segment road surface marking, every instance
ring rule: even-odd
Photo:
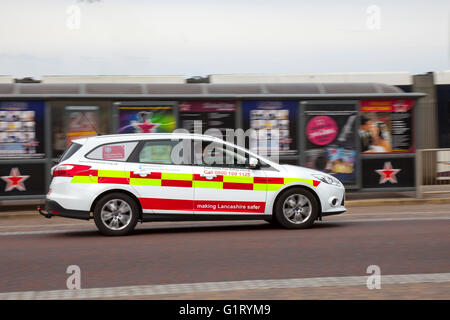
[[[322,221],[322,223],[337,222],[352,222],[350,223],[359,222],[381,222],[394,221],[392,222],[401,221],[410,221],[431,220],[450,220],[450,217],[412,217],[410,218],[377,218],[355,219],[340,219],[326,220]]]
[[[450,211],[423,211],[421,212],[396,212],[370,213],[348,213],[343,215],[346,216],[361,216],[380,215],[409,215],[428,214],[439,214],[443,213],[446,214],[450,214]]]
[[[321,224],[334,223],[347,223],[370,222],[385,222],[389,221],[393,222],[410,221],[429,221],[450,220],[450,217],[411,217],[409,218],[389,218],[355,219],[338,219],[325,220],[317,223]],[[147,227],[140,227],[135,230],[143,230],[150,231],[153,229],[158,230],[165,229],[190,228],[198,228],[202,227],[206,228],[211,227],[220,227],[237,226],[260,225],[261,221],[244,222],[240,220],[239,224],[230,222],[229,224],[201,224],[179,225],[176,224],[170,225]],[[85,232],[96,232],[98,229],[89,228],[84,229],[51,230],[27,231],[22,231],[0,232],[0,236],[9,236],[32,235],[59,234],[65,234]]]
[[[16,225],[0,226],[0,228],[24,228],[41,227],[54,227],[73,226],[83,226],[88,224],[79,224],[81,223],[75,224],[67,223],[65,224],[49,224],[31,225]]]
[[[297,288],[329,287],[344,286],[366,286],[367,276],[349,276],[345,277],[329,277],[307,278],[280,279],[260,280],[252,280],[217,282],[191,283],[156,285],[149,285],[97,288],[73,290],[29,291],[0,293],[0,300],[43,300],[66,299],[88,299],[121,297],[144,296],[207,292],[217,292],[228,291]],[[385,275],[381,275],[381,286],[388,284],[439,283],[450,282],[450,273],[435,273],[433,274],[419,274]]]

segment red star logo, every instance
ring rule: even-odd
[[[12,190],[16,188],[20,191],[25,191],[26,189],[24,183],[25,180],[29,178],[29,176],[27,175],[20,175],[19,169],[16,167],[12,168],[11,167],[10,175],[8,176],[2,176],[1,179],[3,179],[6,183],[5,192],[11,191]]]
[[[375,170],[379,175],[380,173],[380,179],[379,184],[383,184],[387,182],[388,181],[392,183],[397,183],[396,173],[397,174],[402,169],[393,169],[391,162],[385,162],[384,164],[384,168],[382,169]]]
[[[142,133],[150,133],[154,131],[155,128],[159,126],[159,124],[155,124],[150,122],[147,120],[146,119],[143,123],[139,123],[135,125],[140,129],[141,134]]]

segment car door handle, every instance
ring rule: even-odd
[[[205,178],[209,180],[214,178],[218,176],[214,174],[200,174],[200,176]]]
[[[147,175],[151,174],[151,171],[145,170],[137,170],[139,171],[134,171],[134,173],[142,177],[146,177]]]

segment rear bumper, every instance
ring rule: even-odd
[[[60,204],[53,200],[46,200],[45,208],[38,207],[37,209],[40,214],[47,218],[50,218],[54,216],[58,216],[77,219],[90,220],[90,211],[71,210],[64,208]]]

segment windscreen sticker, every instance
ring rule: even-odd
[[[113,159],[123,159],[125,156],[125,147],[122,145],[116,145],[112,146],[111,145],[107,146],[103,146],[102,151],[102,158],[106,160]]]

